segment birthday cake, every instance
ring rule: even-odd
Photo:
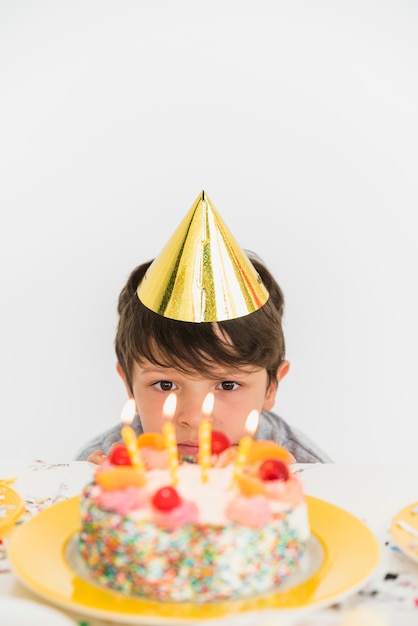
[[[180,463],[174,474],[168,463],[166,450],[144,446],[140,450],[146,461],[141,472],[130,465],[121,444],[97,470],[92,481],[80,495],[81,527],[79,538],[80,555],[93,583],[126,595],[162,601],[181,601],[204,602],[244,597],[268,592],[297,570],[310,534],[307,509],[301,482],[290,470],[287,451],[270,441],[254,441],[242,466],[238,472],[235,448],[230,447],[218,454],[213,454],[204,478],[200,464]]]

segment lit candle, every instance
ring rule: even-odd
[[[133,399],[129,399],[124,406],[121,415],[121,420],[124,424],[121,430],[122,437],[127,449],[132,466],[145,476],[145,468],[137,444],[137,437],[133,428],[129,425],[133,420],[136,411],[135,408],[135,402]]]
[[[257,410],[252,410],[248,416],[245,425],[246,435],[240,439],[237,455],[234,466],[234,475],[233,473],[232,483],[234,483],[237,476],[241,474],[247,458],[248,453],[253,441],[252,437],[257,429],[259,418],[259,414]]]
[[[178,479],[177,472],[179,463],[178,458],[178,453],[175,429],[172,419],[174,416],[176,410],[177,398],[175,393],[170,393],[166,399],[163,406],[163,417],[165,418],[162,429],[164,445],[168,455],[168,460],[171,479],[174,486],[178,484]]]
[[[199,464],[201,468],[201,474],[202,482],[206,482],[208,479],[208,471],[210,467],[210,463],[212,454],[212,426],[209,418],[212,414],[214,403],[214,394],[211,392],[206,396],[202,405],[202,410],[203,418],[199,425]]]

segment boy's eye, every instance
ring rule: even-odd
[[[176,385],[172,382],[163,380],[165,381],[159,381],[153,384],[157,387],[157,388],[163,391],[171,391],[175,389],[176,389]]]
[[[218,385],[222,390],[229,391],[236,389],[239,387],[239,384],[233,381],[223,381]]]

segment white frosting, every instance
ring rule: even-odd
[[[219,468],[210,468],[207,482],[202,482],[200,465],[185,463],[178,467],[178,482],[176,489],[182,498],[196,503],[199,510],[199,520],[204,523],[223,524],[227,521],[225,514],[226,503],[236,495],[237,491],[235,487],[231,488],[233,472],[233,467]],[[171,478],[168,470],[155,469],[147,472],[147,481],[146,488],[151,495],[160,488],[171,484]],[[138,511],[138,517],[149,517],[149,510]]]

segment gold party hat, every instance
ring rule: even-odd
[[[268,299],[269,294],[254,267],[234,238],[206,194],[202,192],[159,255],[151,264],[137,290],[138,297],[143,304],[156,313],[172,319],[190,322],[213,322],[233,319],[250,314],[263,306]]]

